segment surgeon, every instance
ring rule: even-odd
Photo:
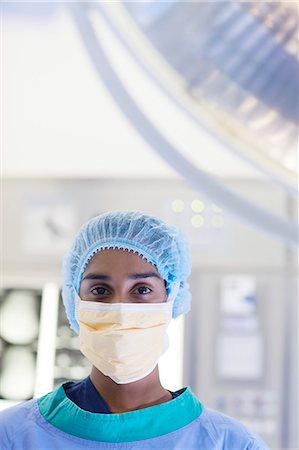
[[[90,449],[139,450],[143,449],[178,450],[259,450],[267,448],[265,444],[237,421],[204,406],[188,386],[173,393],[161,385],[159,375],[158,360],[168,347],[167,328],[171,320],[189,311],[191,298],[186,281],[191,269],[191,262],[188,248],[181,232],[177,229],[166,225],[158,219],[136,211],[120,211],[103,214],[92,219],[81,228],[68,255],[64,258],[64,277],[63,300],[72,329],[79,334],[81,351],[92,364],[90,376],[79,382],[67,382],[55,390],[38,399],[34,399],[6,410],[1,415],[1,450],[69,450]]]

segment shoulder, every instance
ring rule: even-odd
[[[3,410],[0,413],[0,441],[3,443],[8,443],[15,434],[21,435],[32,425],[36,423],[37,401],[34,399],[16,405]]]
[[[204,427],[212,440],[219,445],[216,447],[230,450],[233,448],[241,448],[245,450],[267,450],[268,448],[266,444],[256,435],[249,430],[242,424],[238,421],[221,413],[208,408],[204,408],[200,418],[201,427]]]
[[[37,405],[37,401],[38,400],[35,399],[20,403],[14,406],[9,407],[5,409],[0,412],[0,421],[1,425],[10,424],[11,424],[13,418],[13,423],[17,423],[19,421],[17,420],[22,420],[26,418],[31,418],[32,413],[36,407]],[[22,422],[19,422],[18,425],[19,426]]]

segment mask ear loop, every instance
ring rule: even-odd
[[[82,300],[76,290],[73,284],[72,283],[72,287],[74,291],[75,295],[75,318],[79,324],[77,315],[78,311],[78,306],[80,302],[81,300],[82,302]]]
[[[167,303],[169,302],[173,302],[175,299],[178,293],[180,286],[180,282],[175,282],[177,283],[174,283],[172,290],[168,297],[167,302]]]

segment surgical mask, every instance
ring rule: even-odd
[[[142,379],[153,371],[160,357],[168,348],[169,342],[166,330],[171,320],[173,303],[178,287],[165,303],[107,303],[83,301],[77,295],[76,313],[80,328],[80,350],[95,367],[118,384],[126,384]]]

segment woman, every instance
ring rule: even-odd
[[[138,212],[121,211],[104,214],[94,218],[84,225],[77,236],[70,252],[64,259],[64,279],[63,298],[70,325],[80,335],[80,350],[92,364],[91,375],[79,383],[68,382],[38,400],[32,400],[4,411],[2,415],[1,448],[18,450],[61,449],[163,449],[248,450],[265,449],[266,445],[237,421],[204,407],[188,387],[172,393],[161,385],[157,362],[168,346],[166,330],[171,319],[187,312],[190,308],[191,296],[186,281],[191,269],[190,255],[183,235],[175,228],[167,226],[159,220]]]

